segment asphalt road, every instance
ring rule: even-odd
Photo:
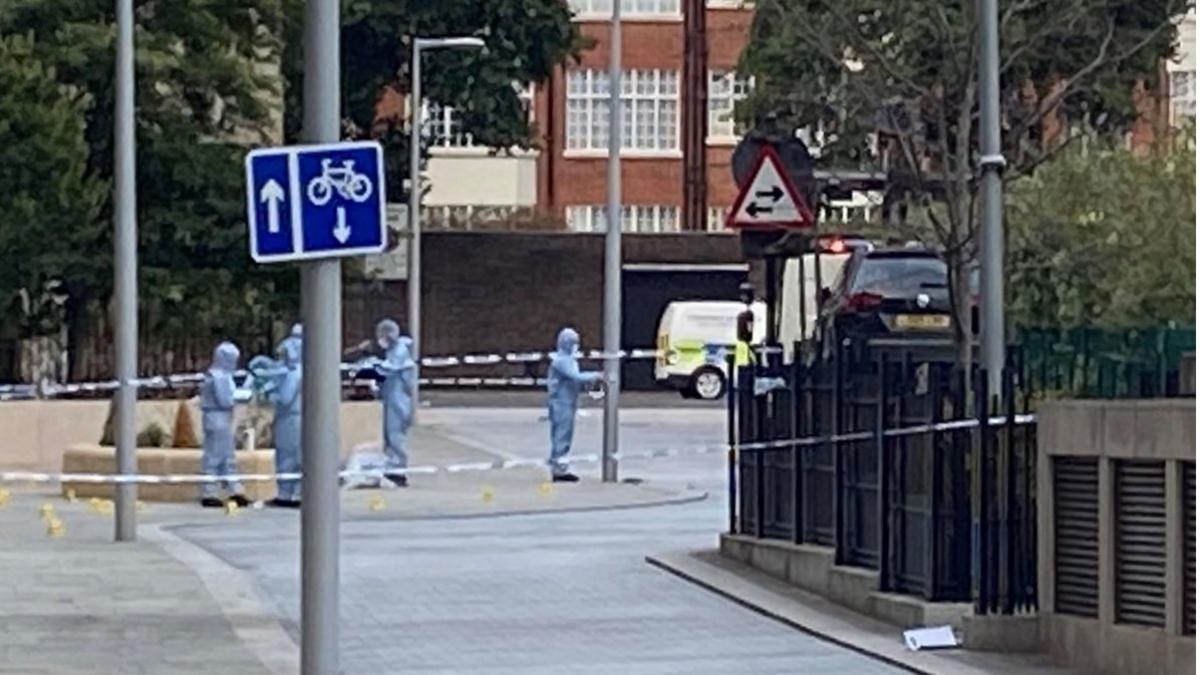
[[[625,675],[680,673],[893,673],[892,668],[789,628],[645,564],[648,553],[712,546],[725,521],[723,455],[682,453],[677,457],[627,462],[621,472],[664,485],[686,485],[711,491],[709,500],[674,506],[589,512],[444,520],[359,520],[343,523],[342,573],[342,664],[347,673],[618,673]],[[298,523],[294,514],[277,514],[271,519],[246,520],[243,527],[195,526],[175,530],[238,567],[251,571],[285,618],[295,639],[299,614]],[[453,431],[458,438],[509,456],[543,456],[548,432],[538,409],[445,409],[428,422]],[[721,441],[722,411],[643,409],[622,414],[622,448],[628,449],[668,446],[684,447]],[[577,452],[598,449],[600,414],[590,410],[578,422]]]

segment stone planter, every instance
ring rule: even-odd
[[[201,474],[201,451],[196,449],[152,448],[137,448],[137,473],[146,475]],[[115,474],[115,448],[96,444],[75,444],[67,448],[63,455],[63,473]],[[180,484],[138,484],[138,499],[149,502],[187,502],[199,499],[199,485],[195,483]],[[242,474],[269,474],[274,472],[274,450],[236,451],[237,471]],[[114,495],[114,484],[64,482],[61,488],[64,495],[72,489],[77,498],[96,498],[112,499]],[[245,495],[252,500],[265,500],[276,496],[276,485],[274,481],[249,481],[244,483]]]

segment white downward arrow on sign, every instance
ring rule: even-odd
[[[260,192],[260,201],[267,203],[268,215],[268,229],[269,233],[274,234],[278,233],[280,229],[279,218],[279,206],[285,197],[284,191],[278,182],[271,178],[262,188]]]
[[[344,244],[349,238],[351,233],[351,229],[347,224],[345,210],[343,207],[337,207],[336,212],[337,216],[336,225],[333,231],[333,235],[340,243]]]

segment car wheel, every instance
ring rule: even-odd
[[[714,368],[702,368],[693,374],[689,387],[690,391],[697,398],[705,400],[714,400],[719,398],[724,394],[726,385],[724,374]]]

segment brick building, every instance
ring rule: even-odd
[[[736,194],[729,166],[731,152],[738,139],[731,115],[734,103],[746,93],[749,83],[733,75],[748,34],[754,11],[738,0],[625,0],[622,9],[622,81],[625,121],[622,154],[622,193],[624,230],[642,232],[717,229]],[[608,83],[610,0],[570,0],[582,33],[596,42],[580,61],[562,68],[538,91],[535,116],[542,121],[538,170],[538,206],[562,214],[569,230],[599,231],[605,228],[606,174],[609,114]]]
[[[728,161],[739,136],[732,117],[734,103],[746,95],[750,83],[733,75],[753,18],[753,3],[742,0],[622,0],[622,67],[626,122],[621,156],[625,230],[642,233],[722,229],[726,212],[736,195]],[[525,91],[538,134],[536,151],[496,157],[461,131],[454,110],[426,106],[425,116],[432,156],[428,170],[433,185],[424,202],[428,222],[456,228],[523,209],[537,211],[575,231],[604,230],[607,173],[609,22],[612,0],[568,0],[582,33],[596,41],[579,62],[560,67],[549,80]]]
[[[739,137],[731,112],[754,84],[733,74],[753,21],[753,3],[748,0],[622,0],[622,57],[625,127],[622,161],[623,229],[637,233],[720,230],[736,192],[728,162]],[[609,26],[612,0],[568,0],[581,31],[596,43],[581,59],[558,68],[551,79],[523,91],[538,135],[537,150],[495,155],[462,130],[455,110],[426,104],[424,115],[432,158],[427,169],[432,184],[423,201],[427,225],[461,230],[487,226],[487,221],[519,227],[525,222],[583,232],[605,230],[607,162]],[[1146,152],[1167,129],[1194,118],[1195,101],[1194,10],[1181,18],[1178,55],[1165,63],[1160,89],[1135,92],[1141,115],[1128,134],[1130,147]],[[877,221],[880,194],[855,192],[846,201],[834,201],[826,217],[845,222]],[[403,95],[383,108],[403,116]],[[514,212],[537,213],[534,219],[511,218]]]

